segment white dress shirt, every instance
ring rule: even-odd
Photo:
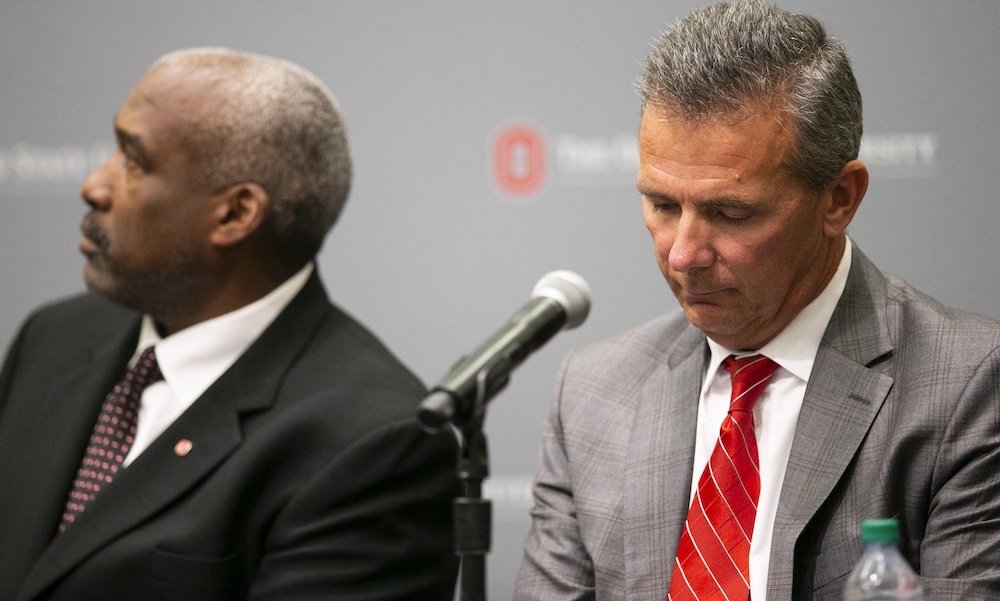
[[[702,389],[698,414],[692,490],[692,500],[699,480],[719,437],[720,428],[729,408],[731,396],[731,377],[721,366],[722,361],[731,354],[744,355],[761,354],[771,359],[779,366],[755,405],[753,411],[760,467],[761,488],[749,555],[751,599],[765,599],[772,532],[780,493],[793,439],[796,424],[819,344],[845,287],[852,256],[852,247],[849,239],[834,276],[819,296],[808,305],[772,340],[756,351],[748,353],[736,353],[708,339],[711,355]]]
[[[135,440],[123,464],[127,466],[137,457],[185,411],[231,366],[274,320],[304,286],[314,268],[313,264],[309,263],[281,285],[257,301],[231,312],[191,326],[164,338],[160,337],[150,316],[144,316],[137,347],[129,365],[135,362],[143,349],[155,345],[156,356],[164,379],[148,386],[142,394]]]

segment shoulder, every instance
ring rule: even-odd
[[[596,423],[615,415],[621,416],[632,412],[645,389],[658,385],[672,376],[673,368],[695,353],[705,351],[705,335],[691,325],[679,309],[642,325],[616,334],[602,341],[576,349],[568,354],[560,367],[555,384],[552,410],[568,420],[572,414],[589,423]]]
[[[331,301],[318,275],[314,273],[304,287],[246,353],[244,357],[253,370],[266,366],[281,373],[274,375],[280,382],[279,402],[301,402],[295,399],[311,399],[324,406],[339,409],[346,405],[365,413],[377,412],[388,407],[412,406],[411,419],[415,414],[415,405],[425,392],[423,384],[372,331]],[[373,407],[364,407],[363,401],[377,399]],[[396,409],[391,413],[398,414],[402,409]]]
[[[639,326],[618,333],[596,343],[577,349],[570,353],[564,361],[563,371],[571,373],[588,373],[605,377],[619,378],[624,377],[644,377],[654,370],[671,365],[678,356],[683,357],[701,348],[705,336],[690,324],[681,310],[677,309]]]
[[[370,329],[338,306],[331,304],[330,310],[318,324],[315,334],[303,356],[303,360],[315,359],[320,362],[315,367],[330,374],[338,380],[350,380],[359,384],[365,382],[369,386],[379,387],[400,385],[417,394],[423,394],[425,388],[394,352]]]
[[[864,364],[890,352],[898,359],[904,357],[909,361],[938,361],[943,357],[949,362],[970,364],[995,351],[1000,344],[1000,323],[993,319],[946,305],[918,290],[902,278],[882,271],[855,248],[855,259],[848,282],[826,334],[826,340]]]
[[[78,295],[54,301],[41,306],[31,313],[25,323],[36,328],[50,328],[80,330],[86,332],[102,331],[111,326],[139,317],[139,313],[112,302],[102,297],[88,293]]]
[[[923,349],[924,354],[933,354],[933,350],[948,348],[950,354],[958,353],[966,361],[995,352],[1000,346],[1000,323],[988,317],[945,305],[915,288],[901,278],[886,273],[887,289],[887,306],[890,322],[897,324],[895,344],[897,348]]]
[[[117,340],[138,330],[141,314],[96,295],[87,293],[51,302],[39,307],[26,318],[11,348],[11,354],[18,351],[29,352],[35,348],[44,353],[49,365],[59,365],[62,357],[71,365],[96,347],[109,340]]]
[[[426,393],[426,388],[416,375],[369,328],[335,305],[329,304],[321,316],[311,324],[309,331],[296,334],[302,340],[286,372],[282,375],[278,401],[280,405],[293,404],[302,408],[309,407],[334,419],[325,421],[342,433],[351,430],[355,436],[396,423],[417,425],[416,417],[417,405]],[[287,335],[276,343],[282,345],[289,343]]]
[[[980,329],[1000,331],[1000,322],[985,316],[944,304],[914,287],[901,277],[886,272],[887,292],[887,299],[890,305],[897,307],[909,317],[930,322],[936,322],[959,325],[966,324]]]

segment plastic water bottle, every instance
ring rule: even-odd
[[[844,590],[844,601],[925,601],[923,590],[916,574],[898,550],[899,526],[895,519],[865,520],[861,526],[861,535],[866,547],[862,556],[849,577]]]

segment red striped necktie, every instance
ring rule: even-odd
[[[758,455],[753,422],[752,409],[778,365],[766,357],[756,355],[740,359],[729,356],[723,364],[732,377],[732,398],[730,408],[720,430],[720,434],[707,465],[699,480],[697,490],[689,511],[679,544],[667,601],[746,601],[749,595],[749,553],[760,488]]]

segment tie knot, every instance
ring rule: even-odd
[[[155,353],[155,347],[151,346],[143,350],[135,363],[126,375],[126,380],[130,380],[134,388],[139,389],[162,379],[163,377],[158,364]]]
[[[756,355],[738,359],[734,356],[727,357],[722,364],[730,374],[732,381],[731,411],[750,411],[769,381],[778,365],[768,358],[761,355]]]

